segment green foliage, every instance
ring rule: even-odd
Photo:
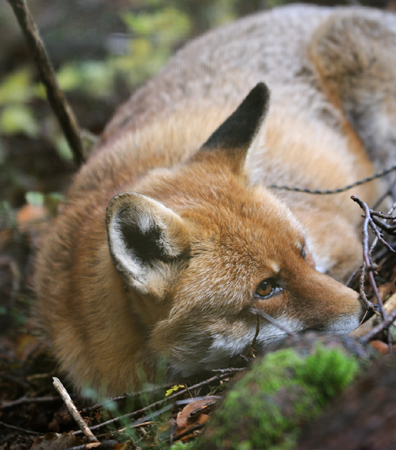
[[[194,448],[231,448],[241,450],[266,449],[288,450],[294,447],[301,425],[316,416],[323,406],[333,397],[349,385],[359,371],[359,366],[355,356],[348,356],[341,348],[329,349],[318,345],[313,353],[305,358],[292,349],[284,349],[267,355],[245,376],[240,380],[228,394],[221,408],[215,416],[205,438],[208,442],[203,445],[199,438]]]
[[[306,385],[316,386],[321,393],[324,403],[336,395],[352,382],[359,370],[359,365],[355,358],[348,357],[341,351],[337,349],[325,349],[319,343],[316,348],[316,353],[307,357],[303,366],[296,368],[296,375],[305,381]]]
[[[66,139],[63,135],[57,135],[54,142],[55,148],[60,157],[65,160],[72,160],[73,158],[73,154],[68,143]]]
[[[24,67],[16,70],[12,73],[6,76],[0,86],[0,134],[7,135],[20,134],[24,134],[32,138],[39,136],[39,127],[29,103],[35,95],[35,90],[31,72],[28,68]]]
[[[153,75],[163,66],[170,56],[177,44],[186,39],[190,32],[191,25],[189,17],[184,13],[174,7],[168,6],[156,11],[144,13],[124,12],[121,17],[131,33],[132,38],[129,44],[127,53],[123,56],[111,59],[110,62],[129,79],[129,82],[134,85],[141,82],[148,77]]]
[[[267,0],[267,4],[268,8],[273,8],[285,5],[286,4],[290,2],[286,0]]]
[[[10,74],[6,76],[0,85],[0,105],[14,103],[22,103],[30,100],[33,94],[33,89],[31,77],[31,71],[25,67],[19,68]]]
[[[143,13],[137,14],[129,12],[122,14],[122,17],[130,30],[138,35],[143,36],[160,41],[168,46],[176,43],[181,37],[185,37],[190,32],[190,20],[186,14],[174,7],[170,6],[167,6],[162,9],[151,13]]]
[[[175,393],[181,389],[185,389],[186,387],[185,385],[181,384],[179,385],[175,385],[171,387],[172,388],[166,390],[165,396],[167,397]]]
[[[66,92],[76,90],[82,91],[93,97],[106,97],[110,95],[114,88],[114,79],[116,75],[114,68],[105,61],[85,61],[83,62],[71,62],[64,64],[58,72],[57,77],[60,87]]]
[[[11,206],[10,205],[8,201],[4,200],[0,202],[0,229],[11,228],[16,228],[17,224],[16,219],[15,212]]]
[[[185,443],[179,441],[172,445],[171,450],[192,450],[193,448],[193,442]]]
[[[39,127],[37,122],[35,119],[31,108],[25,105],[9,105],[3,109],[0,115],[0,132],[5,135],[9,135],[21,133],[25,134],[33,138],[38,136],[39,132]]]

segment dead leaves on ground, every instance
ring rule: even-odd
[[[205,424],[209,418],[208,413],[212,411],[219,397],[207,396],[207,397],[194,401],[188,404],[177,414],[176,423],[177,425],[176,436],[182,435],[181,440],[183,441],[191,438],[191,433],[197,430],[197,425],[201,426]]]

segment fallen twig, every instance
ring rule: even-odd
[[[28,390],[30,386],[29,385],[29,384],[22,380],[17,377],[12,376],[6,373],[2,373],[4,372],[0,373],[0,378],[6,381],[10,382],[19,386],[23,389],[26,390]]]
[[[204,424],[196,424],[191,427],[183,432],[175,435],[173,438],[173,442],[174,442],[182,438],[183,437],[188,435],[195,431],[196,431],[203,428],[204,426]]]
[[[360,325],[355,329],[349,335],[355,338],[362,338],[372,331],[372,329],[378,325],[378,320],[380,320],[380,316],[374,315],[369,319],[365,322]],[[385,310],[388,315],[393,312],[396,308],[396,294],[393,294],[386,302],[384,305]]]
[[[395,249],[384,240],[382,232],[385,232],[391,235],[396,235],[396,218],[392,215],[395,209],[396,205],[395,203],[387,214],[370,209],[367,204],[355,196],[351,196],[352,200],[356,202],[364,210],[363,239],[363,257],[364,261],[361,274],[360,283],[360,296],[366,303],[367,307],[375,311],[375,307],[372,303],[368,301],[364,292],[364,283],[367,271],[369,281],[373,290],[383,322],[368,333],[365,339],[370,339],[381,331],[388,329],[393,320],[388,323],[388,319],[374,276],[374,271],[378,268],[373,262],[371,256],[374,249],[378,242],[382,243],[389,252],[396,253]],[[372,246],[369,249],[369,236],[368,229],[369,225],[375,236]],[[389,351],[392,352],[392,338],[391,333],[387,332]],[[385,223],[391,219],[392,224]]]
[[[147,394],[156,392],[162,389],[165,389],[174,386],[175,382],[171,383],[168,383],[152,387],[142,390],[114,397],[109,399],[102,403],[97,403],[91,406],[83,408],[81,411],[81,414],[84,414],[100,408],[106,408],[106,401],[116,402],[128,399],[134,398],[143,394]]]
[[[19,406],[23,404],[34,403],[49,403],[58,401],[62,400],[58,397],[39,397],[35,398],[27,397],[21,397],[19,399],[5,403],[1,404],[0,406],[0,410],[2,410],[15,407],[15,406]]]
[[[116,417],[100,424],[94,426],[89,429],[92,430],[96,430],[119,421],[126,418],[131,418],[138,415],[157,407],[191,391],[191,390],[199,388],[211,383],[215,381],[219,381],[230,376],[229,372],[226,374],[219,374],[185,389],[181,390],[176,393],[143,408],[139,410]],[[70,434],[74,435],[78,435],[82,433],[82,431],[77,431]],[[144,419],[147,420],[147,417]]]
[[[229,374],[246,370],[246,368],[244,367],[240,368],[226,368],[220,369],[222,368],[216,369],[212,369],[211,372],[216,372],[224,374],[228,373]]]
[[[133,423],[127,427],[97,435],[95,436],[98,438],[105,437],[110,435],[114,435],[118,433],[122,433],[129,429],[142,427],[153,423],[152,419],[157,416],[171,409],[175,406],[185,405],[193,402],[208,397],[193,397],[195,398],[186,399],[177,401],[173,404],[168,405],[160,410],[154,412],[144,417]],[[217,400],[219,400],[223,397],[217,396],[208,396]]]
[[[1,421],[0,420],[0,425],[4,426],[4,427],[22,432],[28,434],[41,436],[43,434],[37,432],[21,428],[22,427],[19,427],[5,423]]]
[[[245,353],[244,356],[249,357],[249,356],[253,356],[253,358],[255,354],[254,351],[254,347],[256,343],[256,341],[260,331],[260,315],[258,314],[256,314],[256,329],[255,334],[251,343],[248,349]]]
[[[70,396],[58,378],[53,377],[53,384],[61,396],[67,407],[69,411],[82,431],[88,439],[92,442],[99,442],[82,418],[72,400]]]
[[[369,309],[376,310],[376,308],[373,303],[368,300],[364,292],[364,283],[366,272],[374,293],[381,316],[384,320],[386,317],[386,313],[383,307],[382,299],[380,297],[374,275],[374,271],[378,268],[373,262],[371,256],[374,247],[376,243],[369,248],[369,232],[368,230],[369,226],[373,229],[377,239],[378,239],[381,234],[371,218],[371,211],[367,204],[355,196],[351,196],[352,200],[359,204],[359,206],[364,210],[364,220],[362,233],[363,235],[363,263],[360,287],[360,296],[364,301]]]
[[[396,319],[396,310],[394,310],[387,316],[388,317],[384,320],[370,331],[370,332],[360,338],[364,341],[368,342],[374,337],[383,331],[388,329],[393,323]]]
[[[251,308],[251,310],[250,310],[253,314],[258,315],[264,318],[276,327],[278,328],[285,333],[290,336],[297,337],[297,334],[292,331],[288,330],[275,319],[274,318],[263,311],[259,310],[255,308]]]

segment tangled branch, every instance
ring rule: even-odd
[[[396,218],[392,214],[396,207],[395,203],[387,214],[369,208],[367,204],[356,196],[350,197],[362,208],[364,221],[362,233],[363,235],[363,265],[361,270],[360,283],[360,290],[359,288],[360,297],[366,305],[367,309],[372,309],[376,314],[378,310],[382,319],[382,323],[373,329],[365,338],[367,341],[383,330],[387,330],[396,318],[393,314],[389,318],[386,312],[375,280],[374,274],[379,267],[374,262],[372,256],[374,249],[379,242],[384,245],[387,250],[396,254],[396,250],[384,239],[383,233],[394,236],[396,235]],[[366,277],[367,277],[373,290],[376,301],[376,305],[368,300],[364,288]],[[369,242],[369,229],[371,229],[375,237],[370,247]],[[390,347],[392,343],[390,333],[388,333],[388,339]]]

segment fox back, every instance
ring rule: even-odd
[[[36,310],[53,351],[63,369],[80,389],[89,385],[105,394],[118,394],[138,386],[142,379],[154,382],[159,358],[166,356],[169,379],[229,365],[230,360],[247,351],[257,331],[254,309],[272,316],[280,326],[261,320],[255,346],[260,350],[289,331],[318,330],[345,334],[357,327],[364,311],[357,294],[342,284],[361,263],[360,214],[349,199],[351,192],[325,198],[267,188],[281,184],[317,189],[339,188],[371,174],[395,160],[391,150],[396,139],[395,128],[396,20],[392,15],[374,10],[291,6],[257,14],[209,33],[187,45],[172,58],[165,69],[132,96],[110,122],[93,154],[77,175],[69,191],[68,200],[41,243],[35,280],[38,297]],[[383,182],[375,181],[351,191],[371,204],[386,191]]]

